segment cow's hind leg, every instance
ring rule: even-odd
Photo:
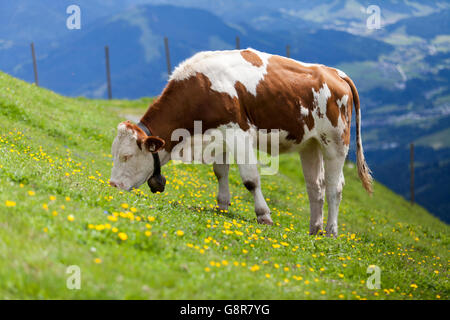
[[[323,156],[319,144],[313,139],[300,153],[301,159],[310,205],[310,226],[309,231],[310,235],[314,235],[323,230],[323,208],[325,197],[325,182],[324,177]]]
[[[327,236],[337,236],[338,232],[338,217],[339,207],[342,197],[342,193],[343,187],[345,182],[343,174],[343,168],[345,161],[345,155],[337,155],[330,158],[325,157],[325,174],[326,194],[328,206],[328,219],[326,229]]]
[[[255,211],[257,218],[257,223],[271,225],[273,224],[270,213],[270,210],[266,202],[262,193],[259,172],[256,164],[238,164],[241,177],[244,185],[252,194],[254,198]]]
[[[227,210],[230,203],[229,178],[228,180],[229,164],[221,164],[213,163],[213,169],[215,174],[218,180],[219,189],[218,190],[217,201],[219,210]]]

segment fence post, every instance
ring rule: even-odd
[[[289,58],[290,58],[290,45],[286,45],[286,57]]]
[[[105,53],[106,69],[107,83],[108,95],[108,99],[112,100],[112,91],[111,84],[110,67],[109,50],[109,46],[105,46]]]
[[[411,204],[413,204],[415,203],[414,186],[414,143],[411,143],[410,146],[410,186],[411,200]]]
[[[31,48],[33,63],[34,75],[35,81],[35,85],[38,86],[39,86],[38,76],[37,65],[35,51],[34,42],[31,43]]]
[[[239,36],[236,36],[236,49],[238,49],[239,51],[240,47],[240,40]]]
[[[168,38],[166,37],[164,37],[165,52],[166,56],[167,68],[168,77],[170,77],[172,69],[171,70],[170,54],[169,49]]]

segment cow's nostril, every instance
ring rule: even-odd
[[[110,181],[109,184],[113,187],[117,187],[116,183],[112,181]]]

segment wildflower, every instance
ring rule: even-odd
[[[28,191],[28,193],[29,196],[34,196],[35,194],[36,193],[32,190]]]
[[[129,205],[125,203],[122,203],[121,206],[123,209],[128,209]]]
[[[48,197],[50,198],[49,199],[52,201],[56,200],[56,197],[52,195]]]
[[[95,258],[94,261],[97,265],[98,264],[102,263],[102,260],[99,258]]]
[[[249,269],[253,272],[257,271],[261,268],[257,265],[254,265]]]
[[[68,221],[73,222],[75,219],[76,218],[72,215],[70,215],[67,217]]]
[[[148,237],[150,237],[152,234],[152,232],[150,231],[145,231],[145,235]]]
[[[176,235],[179,236],[183,236],[184,235],[184,231],[180,230],[178,230],[177,232],[176,230]]]
[[[6,207],[12,207],[16,206],[16,202],[8,200],[5,202]]]
[[[414,289],[417,289],[419,287],[415,284],[411,284],[410,287]]]
[[[127,234],[123,232],[119,232],[121,233],[118,233],[118,237],[123,241],[127,240],[128,238]]]
[[[65,196],[65,200],[68,202],[71,201],[71,198],[67,196],[66,198]]]
[[[204,268],[205,272],[210,272],[210,268],[209,267],[205,267],[207,268]]]

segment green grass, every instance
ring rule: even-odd
[[[308,236],[309,207],[298,155],[288,155],[280,157],[281,171],[279,175],[262,177],[263,192],[268,201],[275,224],[271,227],[256,224],[252,198],[241,184],[236,167],[232,166],[230,174],[232,205],[227,213],[214,210],[217,184],[211,167],[202,165],[176,165],[170,163],[162,169],[169,181],[164,194],[151,194],[146,186],[133,193],[121,192],[107,185],[112,163],[110,147],[117,125],[123,119],[118,115],[143,112],[150,100],[128,101],[110,101],[66,98],[0,73],[0,284],[0,299],[79,299],[84,298],[147,299],[378,299],[449,299],[448,270],[449,228],[418,206],[413,206],[376,182],[374,197],[368,197],[361,186],[354,167],[345,167],[346,183],[339,216],[340,236],[336,239]],[[369,275],[365,272],[370,264],[381,267],[381,290],[369,290],[365,283]],[[81,290],[68,290],[66,268],[75,264],[81,268]],[[119,234],[128,236],[126,240],[120,240]]]

